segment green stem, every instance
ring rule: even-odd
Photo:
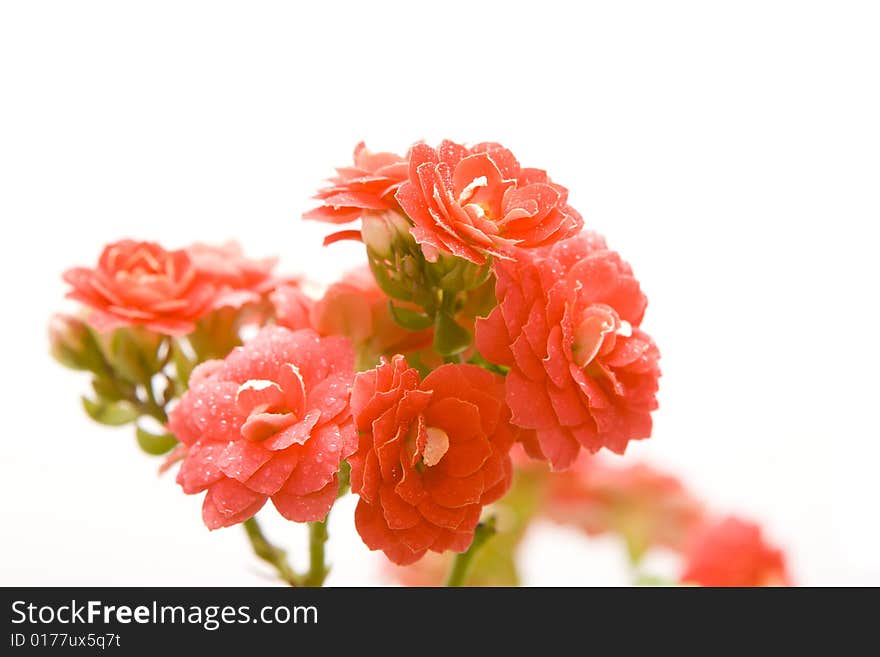
[[[303,580],[303,586],[310,587],[319,587],[323,585],[329,570],[325,563],[325,545],[328,538],[327,523],[326,517],[324,521],[309,523],[309,531],[310,541],[309,545],[310,563],[310,568]]]
[[[145,415],[153,418],[164,426],[169,421],[165,408],[165,404],[159,403],[152,386],[151,380],[142,383],[147,399],[143,400],[139,397],[135,386],[122,380],[109,362],[103,361],[103,371],[97,373],[97,377],[108,382],[116,391],[119,397],[128,401],[136,407],[141,415]]]
[[[250,541],[253,550],[256,556],[273,566],[281,579],[291,586],[301,586],[300,577],[296,574],[287,562],[285,551],[271,544],[265,536],[255,517],[244,521],[243,526]]]
[[[475,557],[484,544],[496,533],[495,524],[495,518],[491,517],[484,523],[480,523],[475,530],[474,538],[468,550],[456,556],[446,582],[446,587],[460,587],[464,586],[470,574]]]
[[[151,381],[146,381],[144,386],[147,396],[147,402],[139,402],[142,413],[150,416],[154,418],[164,426],[168,421],[168,417],[163,405],[159,403],[156,397]]]

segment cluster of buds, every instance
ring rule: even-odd
[[[391,298],[390,309],[395,321],[404,328],[415,331],[433,328],[434,334],[433,349],[440,357],[454,356],[463,352],[472,344],[473,334],[455,318],[467,307],[471,294],[489,281],[492,274],[490,263],[479,265],[450,255],[440,254],[433,262],[427,260],[413,237],[408,219],[397,211],[390,210],[382,213],[371,213],[364,217],[361,231],[370,267],[378,285]]]
[[[71,369],[85,371],[91,374],[92,395],[82,397],[83,409],[92,420],[108,426],[120,426],[137,422],[135,433],[138,444],[147,454],[160,455],[171,450],[177,443],[174,436],[161,428],[168,420],[163,408],[176,396],[177,381],[188,377],[188,372],[184,366],[180,376],[175,369],[184,360],[178,357],[177,364],[169,363],[172,349],[160,336],[138,327],[121,328],[104,335],[98,333],[81,319],[67,315],[55,315],[50,322],[49,333],[51,354],[61,364]]]

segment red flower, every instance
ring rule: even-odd
[[[728,587],[790,586],[792,582],[788,574],[783,552],[766,542],[758,525],[732,516],[705,527],[694,535],[690,541],[686,552],[684,573],[681,578],[682,582],[705,586]]]
[[[315,197],[322,201],[322,205],[304,214],[303,218],[338,224],[348,223],[357,219],[366,211],[379,211],[398,208],[394,195],[398,187],[407,178],[407,160],[399,155],[384,152],[373,153],[366,149],[365,144],[361,141],[354,150],[354,166],[337,169],[338,175],[330,179],[331,185],[320,190]]]
[[[582,446],[592,452],[604,447],[623,454],[629,440],[648,437],[652,430],[650,411],[655,410],[659,375],[659,352],[650,337],[638,328],[647,302],[631,269],[616,252],[608,250],[602,238],[589,232],[532,253],[524,253],[516,260],[496,263],[498,305],[487,318],[478,321],[476,337],[477,348],[487,359],[510,368],[506,378],[506,398],[516,426],[535,431],[523,435],[524,444],[533,456],[546,458],[556,470],[570,466]]]
[[[89,323],[97,330],[103,332],[125,326],[139,325],[163,334],[180,335],[193,331],[197,320],[215,308],[218,300],[218,288],[209,277],[201,273],[186,250],[167,251],[155,243],[124,240],[105,247],[95,270],[81,267],[69,269],[63,277],[73,288],[67,295],[91,308]]]
[[[548,516],[557,522],[576,525],[592,536],[612,532],[624,537],[633,557],[638,559],[648,547],[657,546],[680,550],[694,529],[704,520],[703,505],[689,493],[679,480],[641,463],[613,465],[604,458],[581,456],[569,470],[548,477],[545,509]]]
[[[210,530],[231,525],[251,518],[270,497],[278,510],[286,519],[301,522],[324,519],[338,493],[337,473],[341,461],[356,448],[356,435],[348,402],[353,373],[353,352],[346,338],[321,338],[312,330],[291,331],[277,326],[263,328],[253,340],[233,350],[224,360],[206,361],[193,371],[188,390],[171,413],[169,428],[186,447],[186,455],[176,479],[187,495],[207,491],[203,506],[203,520]]]
[[[495,143],[479,144],[471,148],[445,140],[438,149],[422,144],[413,145],[410,154],[408,181],[402,184],[397,192],[397,200],[414,224],[412,234],[430,260],[435,260],[439,250],[483,265],[487,255],[506,257],[515,247],[530,248],[553,243],[577,233],[583,225],[582,217],[567,203],[567,189],[551,182],[544,171],[522,168],[510,151]]]
[[[383,550],[389,559],[402,566],[416,561],[429,551],[465,551],[470,544],[483,507],[501,497],[510,487],[512,468],[508,452],[515,438],[503,400],[502,378],[474,365],[444,364],[421,381],[416,370],[408,368],[404,357],[397,355],[391,363],[384,362],[377,368],[357,375],[351,397],[352,411],[361,435],[356,453],[350,458],[352,491],[360,496],[355,515],[357,530],[369,548]]]
[[[274,258],[255,260],[245,257],[239,243],[232,241],[220,246],[198,243],[191,245],[187,250],[192,261],[197,270],[217,287],[219,291],[218,297],[215,301],[215,307],[240,307],[245,304],[259,302],[262,296],[274,288],[277,283],[272,271],[278,259]]]

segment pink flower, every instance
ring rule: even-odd
[[[323,335],[343,335],[350,338],[374,363],[380,355],[390,356],[398,353],[405,353],[431,346],[432,330],[413,331],[402,328],[394,321],[389,308],[389,298],[378,286],[367,266],[346,273],[342,281],[330,285],[323,297],[314,304],[311,311],[311,321],[314,328]]]
[[[274,288],[276,284],[272,271],[277,261],[276,257],[257,260],[246,258],[239,243],[231,241],[221,246],[217,246],[200,243],[193,244],[187,250],[195,268],[218,288],[218,296],[214,303],[215,307],[239,307],[248,303],[255,303],[261,300],[262,296]]]
[[[430,347],[433,332],[429,329],[413,331],[402,328],[394,321],[389,308],[389,297],[378,287],[369,267],[365,266],[348,272],[341,280],[329,286],[322,297],[315,302],[296,285],[279,286],[270,296],[275,308],[276,321],[281,325],[293,329],[311,327],[324,336],[336,335],[350,338],[358,355],[358,361],[370,367],[375,366],[379,356],[410,352]]]
[[[732,516],[706,526],[693,535],[686,550],[684,571],[680,581],[703,586],[729,587],[791,586],[792,582],[787,570],[784,553],[766,542],[760,527],[756,524]]]
[[[622,454],[630,440],[649,437],[651,430],[651,411],[655,409],[659,375],[659,352],[650,337],[639,328],[647,302],[631,269],[616,252],[607,249],[602,238],[589,232],[532,253],[522,253],[517,260],[496,263],[498,305],[487,318],[478,321],[476,339],[478,350],[491,361],[510,368],[506,378],[506,398],[516,425],[534,432],[523,435],[524,444],[533,456],[547,459],[554,469],[564,469],[572,463],[582,447],[594,452],[603,447]]]
[[[279,325],[294,330],[312,327],[310,315],[315,302],[296,284],[284,284],[278,286],[270,295],[269,299],[273,307],[276,320]]]
[[[394,195],[398,187],[407,178],[407,160],[399,155],[384,152],[373,153],[366,149],[365,144],[361,141],[354,150],[354,166],[337,168],[338,175],[330,179],[331,185],[322,189],[316,194],[316,198],[322,201],[322,205],[304,214],[303,218],[338,224],[348,223],[360,218],[365,211],[379,211],[398,208]]]
[[[417,371],[407,367],[404,356],[396,356],[391,363],[385,361],[377,368],[357,375],[350,400],[360,435],[358,449],[350,459],[352,491],[360,496],[355,515],[356,528],[368,547],[382,550],[392,562],[403,565],[415,562],[429,550],[464,552],[472,541],[483,506],[500,498],[511,485],[512,466],[508,453],[516,435],[508,422],[509,412],[501,399],[503,388],[501,377],[474,365],[444,364],[421,381]]]
[[[450,552],[440,554],[436,553],[427,553],[417,562],[403,566],[390,561],[383,562],[382,573],[392,581],[407,587],[443,587],[455,555]],[[472,586],[471,581],[467,585]]]
[[[356,448],[357,437],[348,403],[353,374],[353,352],[346,338],[321,338],[312,330],[293,331],[277,326],[263,328],[253,340],[233,350],[224,360],[207,361],[193,370],[188,390],[171,413],[169,428],[186,447],[186,454],[176,479],[187,495],[206,491],[202,516],[209,530],[232,525],[252,517],[269,498],[286,519],[301,522],[324,519],[337,496],[339,463]]]
[[[447,140],[436,149],[424,144],[416,144],[411,148],[408,180],[400,186],[396,196],[400,205],[414,223],[412,233],[429,260],[436,260],[438,251],[449,253],[483,265],[487,256],[508,257],[515,248],[532,248],[553,243],[577,233],[583,225],[582,217],[567,203],[567,189],[551,182],[544,171],[536,169],[522,169],[510,151],[497,144],[485,143],[469,148]]]
[[[181,336],[194,330],[196,321],[215,308],[219,297],[219,291],[211,278],[201,273],[187,250],[167,251],[155,243],[124,240],[105,246],[95,269],[79,267],[70,269],[62,276],[73,288],[66,296],[84,304],[91,309],[88,321],[97,331],[104,332],[126,326],[142,326],[159,333]]]
[[[613,464],[606,458],[582,455],[569,470],[548,476],[545,506],[546,514],[557,522],[576,525],[590,535],[599,535],[613,531],[625,538],[633,558],[639,558],[646,549],[655,546],[681,550],[690,534],[704,521],[703,505],[674,477],[658,471],[645,464]]]

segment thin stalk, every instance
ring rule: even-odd
[[[295,587],[302,585],[300,577],[296,574],[287,561],[286,552],[269,542],[255,517],[244,521],[243,526],[256,556],[271,565],[276,571],[281,579],[291,586]]]
[[[325,563],[325,545],[328,538],[327,523],[326,517],[324,521],[309,523],[309,532],[310,540],[309,545],[310,563],[310,567],[308,572],[303,579],[303,586],[310,587],[319,587],[323,585],[329,570]]]
[[[478,525],[475,531],[474,538],[468,550],[456,556],[446,582],[446,587],[460,587],[464,586],[470,574],[475,557],[484,544],[496,533],[495,524],[495,518],[493,517]]]

